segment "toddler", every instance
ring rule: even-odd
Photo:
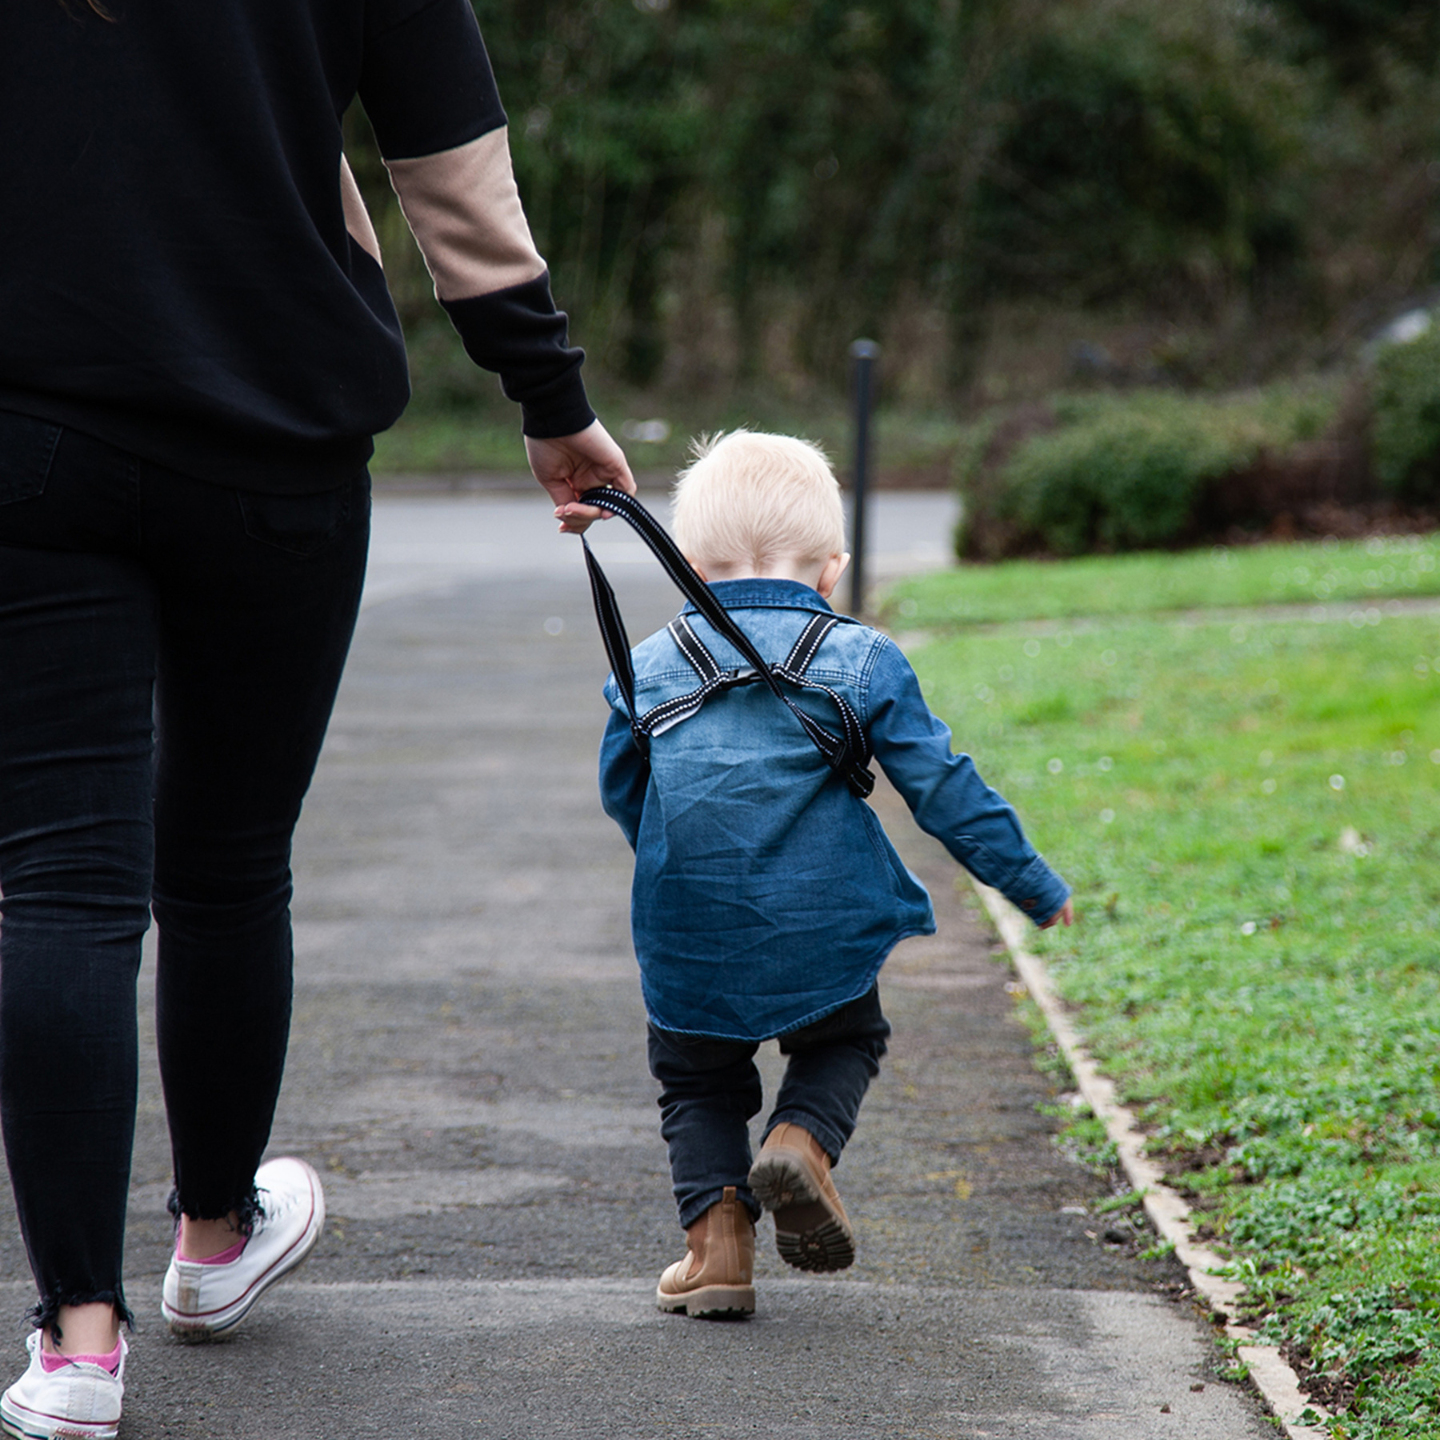
[[[611,676],[605,691],[612,711],[601,749],[602,802],[636,852],[631,922],[649,1022],[649,1063],[661,1087],[662,1125],[687,1252],[658,1281],[660,1309],[713,1318],[752,1314],[754,1233],[762,1209],[773,1213],[778,1254],[802,1271],[840,1271],[855,1259],[855,1234],[831,1178],[891,1033],[878,999],[877,972],[898,940],[935,930],[929,897],[895,852],[871,809],[826,762],[796,718],[690,606],[633,650],[637,713],[631,718]],[[824,727],[839,731],[841,699],[855,712],[876,758],[924,828],[971,872],[1006,895],[1042,926],[1072,919],[1068,886],[1029,845],[1012,808],[980,779],[970,758],[950,753],[950,731],[926,707],[910,664],[887,636],[832,611],[827,603],[848,561],[839,486],[822,452],[797,438],[737,431],[702,445],[676,485],[673,526],[678,545],[768,662],[783,669],[790,696]],[[763,1104],[755,1052],[773,1037],[789,1060],[753,1165],[747,1124]]]

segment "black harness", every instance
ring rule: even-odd
[[[737,686],[763,682],[796,717],[818,751],[858,797],[868,797],[874,786],[868,741],[851,704],[837,691],[805,676],[823,640],[840,621],[834,614],[816,614],[805,626],[784,662],[773,666],[766,661],[652,515],[633,497],[613,487],[599,487],[583,494],[581,501],[624,517],[653,552],[676,585],[715,630],[735,648],[751,668],[722,670],[683,615],[670,622],[668,632],[701,681],[696,689],[637,715],[633,664],[628,639],[615,595],[587,541],[584,548],[597,618],[616,683],[623,698],[636,744],[648,756],[651,736],[696,712],[710,697]],[[840,715],[842,733],[836,734],[798,707],[786,692],[785,687],[819,690],[830,696]]]

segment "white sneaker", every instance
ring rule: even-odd
[[[308,1257],[320,1235],[325,1219],[324,1197],[317,1172],[306,1162],[288,1156],[262,1164],[255,1177],[261,1213],[240,1256],[226,1263],[208,1264],[173,1256],[165,1276],[162,1293],[162,1314],[173,1334],[185,1340],[203,1341],[223,1337],[242,1320],[261,1294]]]
[[[26,1373],[0,1396],[0,1426],[5,1434],[27,1440],[54,1440],[58,1437],[84,1437],[88,1440],[115,1440],[121,1413],[125,1359],[128,1351],[123,1335],[120,1340],[120,1361],[114,1373],[101,1365],[79,1359],[47,1372],[42,1361],[42,1331],[34,1330],[26,1339],[31,1358]]]

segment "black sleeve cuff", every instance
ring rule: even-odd
[[[553,403],[541,407],[522,402],[522,433],[530,438],[549,439],[578,434],[596,421],[597,417],[590,405],[581,378],[577,372],[567,383],[564,394],[553,396]]]
[[[504,394],[522,405],[524,434],[533,438],[553,438],[579,433],[597,418],[589,405],[580,372],[585,352],[567,344],[567,316],[554,307],[547,272],[530,281],[492,294],[443,303],[469,355],[479,365],[500,375]]]

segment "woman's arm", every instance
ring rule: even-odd
[[[505,394],[520,404],[532,469],[554,500],[564,529],[579,530],[599,513],[574,503],[585,488],[608,483],[633,492],[634,483],[622,452],[596,420],[579,374],[584,352],[568,345],[566,316],[553,304],[547,267],[534,244],[516,187],[509,150],[507,120],[469,0],[379,0],[372,5],[359,91],[398,197],[435,283],[435,293],[475,363],[499,374]]]

